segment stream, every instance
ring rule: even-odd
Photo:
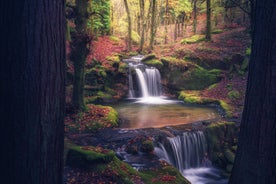
[[[125,131],[146,128],[159,128],[187,124],[220,118],[220,116],[216,108],[210,106],[188,105],[176,100],[169,99],[162,95],[161,75],[157,69],[153,67],[148,67],[141,62],[143,56],[136,56],[126,60],[129,66],[129,74],[128,78],[129,88],[129,98],[123,102],[113,105],[112,105],[118,112],[121,119],[120,128]],[[220,170],[213,167],[211,162],[208,158],[205,158],[207,152],[207,145],[203,131],[190,131],[188,132],[182,132],[182,135],[175,135],[175,137],[165,137],[162,142],[155,142],[155,146],[154,153],[161,159],[166,161],[177,168],[192,184],[223,184],[227,183],[227,179],[222,176],[222,172]],[[139,165],[139,160],[130,159],[127,155],[121,157],[124,157],[126,162],[130,163],[134,160],[133,167]],[[204,157],[208,164],[202,162]]]

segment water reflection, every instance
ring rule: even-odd
[[[161,127],[173,125],[186,124],[198,121],[213,119],[219,117],[219,115],[215,108],[202,106],[189,106],[179,102],[174,101],[174,103],[160,104],[154,104],[132,103],[124,103],[113,106],[119,113],[121,118],[124,120],[119,128],[136,128]]]

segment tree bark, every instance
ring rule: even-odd
[[[276,183],[276,116],[276,36],[275,38],[276,30],[276,6],[274,0],[268,0],[266,1],[256,0],[256,8],[253,12],[255,13],[254,18],[254,28],[252,46],[252,51],[249,68],[249,73],[247,87],[245,104],[241,126],[237,153],[233,170],[230,180],[230,184],[247,184],[251,183],[258,184],[264,184],[262,183],[272,184]]]
[[[194,0],[193,3],[193,33],[196,34],[197,28],[197,0]]]
[[[145,38],[145,34],[146,24],[144,18],[145,20],[145,14],[144,9],[145,11],[145,5],[144,0],[139,0],[140,10],[141,27],[141,35],[140,46],[139,51],[142,52],[143,50],[144,42]]]
[[[211,41],[211,0],[206,0],[206,41]]]
[[[76,17],[75,22],[76,28],[76,32],[72,33],[71,52],[71,56],[70,56],[73,62],[74,66],[74,78],[73,89],[72,104],[76,110],[83,110],[85,109],[84,98],[84,80],[85,71],[84,73],[86,59],[89,52],[88,46],[90,43],[90,39],[88,34],[87,33],[87,29],[88,13],[87,9],[88,5],[88,1],[86,0],[76,0],[76,5],[75,9]]]
[[[132,35],[131,30],[132,25],[131,21],[131,17],[128,5],[127,0],[124,0],[124,2],[127,14],[128,22],[128,36],[127,45],[127,49],[129,52],[132,48],[131,49],[132,45],[132,41],[131,37],[132,39],[131,33]]]
[[[63,131],[64,127],[63,123],[65,102],[65,33],[66,29],[65,12],[65,4],[63,0],[54,0],[50,1],[44,0],[28,0],[22,1],[11,0],[7,1],[1,1],[0,5],[1,43],[1,48],[0,53],[1,61],[0,68],[1,82],[0,86],[1,90],[0,101],[1,125],[1,179],[4,183],[11,184],[27,183],[30,184],[58,184],[63,183],[63,143],[64,135]]]
[[[155,27],[156,22],[155,19],[156,13],[155,15],[156,11],[156,0],[152,0],[152,4],[151,15],[151,22],[150,37],[150,50],[153,50],[153,46],[155,37],[155,32],[156,26]]]

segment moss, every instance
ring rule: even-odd
[[[157,169],[149,169],[141,171],[141,175],[140,173],[141,178],[145,183],[146,184],[153,184],[151,183],[160,184],[169,184],[167,183],[174,184],[190,184],[190,182],[185,178],[184,178],[178,170],[172,166],[168,165],[166,165],[162,167]]]
[[[153,151],[154,149],[153,141],[149,140],[147,140],[143,142],[141,147],[141,151],[147,153],[149,153]]]
[[[243,71],[247,71],[249,66],[249,58],[245,58],[242,63],[241,67],[239,68]]]
[[[205,40],[205,35],[194,35],[191,37],[182,39],[181,42],[181,44],[188,44],[197,43]]]
[[[126,73],[127,71],[128,65],[125,63],[121,62],[120,61],[119,66],[118,72],[121,73]]]
[[[106,60],[111,62],[112,64],[117,63],[121,62],[120,61],[120,57],[117,55],[111,55],[113,56],[108,56],[107,55]]]
[[[182,82],[186,83],[185,84],[185,89],[196,90],[204,89],[212,84],[217,83],[219,79],[217,74],[213,72],[211,72],[201,67],[197,66],[192,70],[188,71],[188,72]]]
[[[235,154],[231,151],[229,149],[225,149],[224,152],[225,157],[227,160],[228,161],[233,164],[235,159]]]
[[[109,36],[109,39],[116,43],[118,43],[120,40],[118,37],[114,36]]]
[[[217,101],[217,100],[210,98],[199,97],[197,93],[198,92],[191,92],[181,91],[178,97],[179,100],[183,100],[185,103],[196,104],[200,104],[204,105],[212,103],[216,103]]]
[[[228,104],[224,101],[223,100],[219,100],[219,104],[221,107],[225,112],[227,118],[232,118],[233,116],[233,107]]]
[[[133,43],[135,44],[139,44],[140,43],[140,39],[141,39],[138,33],[134,31],[132,31],[132,33],[131,38]]]
[[[246,55],[249,56],[251,55],[251,48],[249,46],[246,50]]]
[[[92,147],[87,147],[75,146],[71,146],[68,151],[66,163],[67,165],[82,168],[89,169],[93,168],[94,163],[95,164],[102,163],[107,163],[111,161],[115,156],[115,154],[113,151],[107,150],[103,150],[103,152],[98,152],[96,148]]]
[[[212,34],[219,34],[223,32],[223,30],[221,29],[216,29],[212,31]]]
[[[163,63],[160,61],[156,59],[150,59],[152,60],[148,60],[144,62],[146,65],[155,67],[159,69],[163,66]]]
[[[109,111],[107,115],[104,120],[108,123],[111,124],[112,127],[114,127],[118,126],[119,119],[118,112],[113,108],[109,106],[105,106],[108,110],[109,108]]]
[[[156,55],[153,53],[150,54],[146,55],[142,58],[142,60],[140,61],[144,62],[148,60],[156,59]]]
[[[239,99],[241,95],[240,94],[237,90],[233,90],[229,92],[228,92],[227,96],[229,96],[227,97],[233,100],[236,99]]]
[[[211,90],[216,88],[218,84],[217,83],[210,85],[207,89],[207,90]]]

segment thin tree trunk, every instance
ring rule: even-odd
[[[164,25],[165,33],[164,41],[166,45],[168,42],[168,31],[167,28],[169,15],[168,17],[168,0],[166,0],[165,11]]]
[[[143,50],[144,42],[145,38],[145,34],[146,24],[144,19],[145,15],[144,11],[145,9],[145,5],[144,0],[139,0],[140,9],[141,25],[142,26],[141,29],[141,35],[140,46],[139,51],[142,52]]]
[[[276,6],[274,0],[268,0],[265,2],[260,0],[256,0],[255,19],[252,46],[252,52],[250,60],[245,105],[240,129],[240,133],[237,152],[233,170],[230,180],[230,184],[248,184],[252,183],[257,184],[272,184],[276,183],[276,129],[276,56],[276,23]]]
[[[193,3],[193,33],[196,34],[197,28],[197,0],[194,0]]]
[[[128,5],[127,0],[124,0],[124,2],[127,14],[128,24],[128,36],[127,45],[127,49],[128,51],[132,50],[132,37],[131,33],[132,35],[131,28],[132,28],[131,17]]]
[[[206,41],[211,41],[211,0],[206,0],[206,10],[207,8],[206,14],[207,18],[206,23]]]
[[[66,29],[65,10],[65,5],[63,0],[42,0],[38,1],[34,0],[16,1],[18,0],[10,0],[8,1],[1,1],[0,5],[1,43],[1,47],[0,54],[1,58],[0,75],[1,77],[0,90],[1,138],[1,183],[14,184],[59,184],[63,183],[63,144],[64,136],[63,132],[64,128],[63,122],[65,102],[65,33]]]
[[[151,15],[152,13],[151,19],[151,23],[150,38],[150,50],[153,50],[153,47],[155,35],[155,28],[156,30],[155,25],[155,18],[156,14],[154,13],[156,13],[155,8],[156,10],[156,0],[152,0],[152,8]]]

